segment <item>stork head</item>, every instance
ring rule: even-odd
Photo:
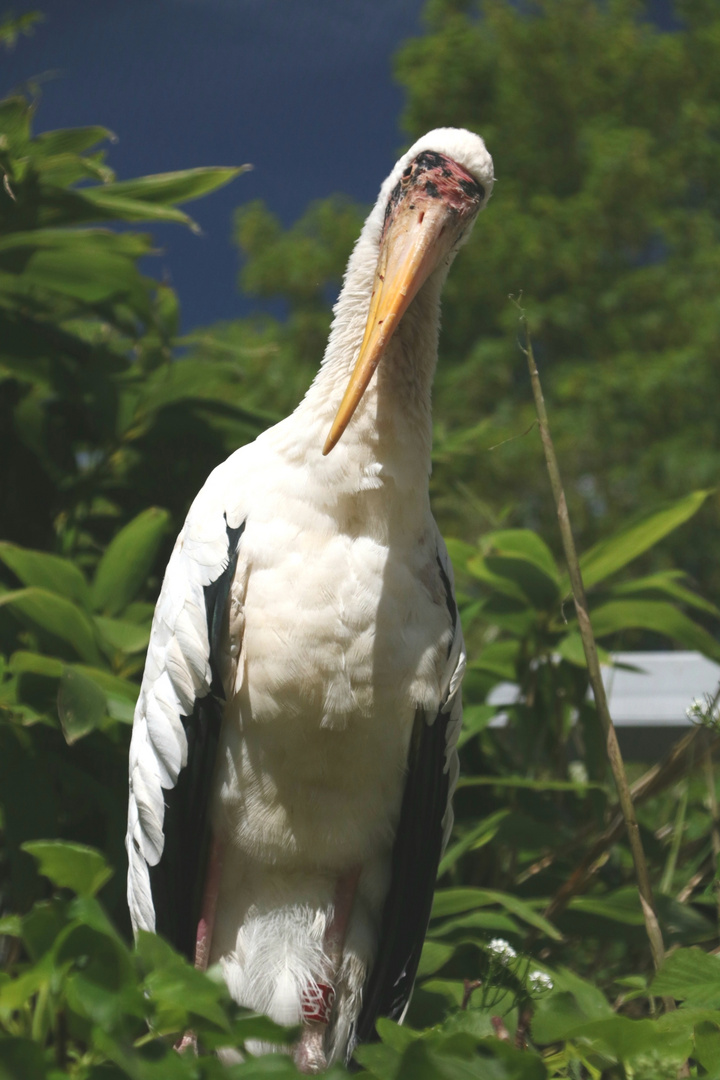
[[[378,202],[368,222],[372,227],[374,216],[381,215],[379,250],[372,292],[363,340],[348,385],[323,449],[327,455],[337,443],[351,419],[403,315],[422,286],[436,271],[445,274],[458,249],[467,239],[477,214],[487,204],[494,180],[492,160],[479,136],[458,129],[439,129],[424,136],[400,159],[382,188]]]

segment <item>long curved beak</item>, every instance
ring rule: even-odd
[[[404,313],[429,276],[450,252],[456,237],[452,212],[442,198],[430,198],[418,192],[418,197],[396,211],[396,215],[387,231],[380,251],[369,312],[362,344],[350,379],[322,452],[326,456],[338,442],[349,423]]]

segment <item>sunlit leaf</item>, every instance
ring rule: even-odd
[[[583,668],[587,666],[584,648],[580,632],[572,631],[560,640],[556,647],[557,654],[564,659],[575,666]],[[600,663],[611,663],[611,657],[609,653],[596,643],[597,654]]]
[[[694,492],[643,518],[625,527],[608,539],[600,542],[584,554],[580,561],[585,588],[589,588],[608,577],[656,544],[667,535],[692,517],[701,507],[712,491],[704,490]],[[563,593],[569,589],[569,581],[565,578],[561,586]]]
[[[140,200],[150,203],[179,203],[192,200],[224,186],[247,170],[248,166],[238,167],[203,167],[153,175],[133,180],[121,181],[107,186],[102,189],[106,194],[134,200]]]
[[[71,745],[101,725],[107,714],[107,702],[105,694],[95,681],[88,677],[79,670],[68,667],[64,670],[59,684],[57,697],[58,713],[66,740]]]
[[[80,844],[57,840],[51,841],[28,841],[21,847],[37,860],[39,872],[59,888],[68,888],[82,896],[93,896],[109,879],[112,873],[101,853],[94,849]]]
[[[698,948],[676,949],[667,956],[660,970],[651,983],[652,993],[659,995],[668,995],[697,1007],[720,1008],[720,958],[706,953]]]
[[[705,630],[672,604],[662,601],[634,599],[630,600],[613,600],[593,610],[591,614],[592,629],[597,637],[602,638],[625,630],[636,629],[648,630],[662,635],[689,649],[698,651],[716,661],[720,661],[720,644]]]
[[[111,648],[127,654],[131,654],[143,651],[148,645],[150,634],[150,625],[142,625],[126,620],[116,619],[103,616],[96,616],[95,622],[101,638]]]
[[[476,850],[484,846],[494,838],[502,822],[510,814],[510,809],[502,809],[479,822],[448,848],[441,861],[438,870],[438,877],[440,877],[450,869],[467,851]]]
[[[503,680],[514,681],[516,674],[516,666],[520,650],[519,641],[500,641],[491,643],[480,652],[479,656],[470,663],[470,668],[474,670],[485,671]]]
[[[693,592],[680,583],[687,577],[682,571],[663,571],[616,585],[611,589],[611,595],[615,597],[619,596],[653,594],[659,593],[672,599],[679,603],[684,604],[712,615],[720,617],[720,610],[715,604]]]
[[[466,742],[485,730],[498,711],[496,707],[491,705],[469,705],[463,709],[463,727],[458,742],[458,748],[462,747]]]
[[[562,936],[555,926],[541,915],[526,901],[507,893],[493,890],[470,888],[459,888],[457,889],[438,890],[435,894],[432,911],[432,918],[435,919],[496,904],[504,908],[512,914],[538,929],[554,940],[561,940]]]
[[[32,587],[0,595],[0,606],[7,606],[23,618],[40,629],[53,635],[70,645],[82,659],[90,663],[101,663],[94,626],[90,618],[76,605],[63,597],[39,588]]]
[[[144,583],[151,568],[160,544],[167,530],[169,519],[167,511],[157,508],[150,508],[137,516],[116,535],[106,550],[98,566],[92,588],[93,607],[107,615],[115,615],[122,611],[135,597]]]
[[[483,537],[482,546],[486,555],[492,554],[515,557],[531,563],[547,578],[557,585],[560,576],[553,556],[549,548],[538,534],[528,529],[513,529],[493,532]]]
[[[41,675],[46,677],[59,679],[65,669],[65,664],[56,658],[26,651],[18,651],[11,655],[8,665],[9,670],[16,674],[29,673]]]
[[[55,555],[23,548],[5,541],[0,541],[0,558],[26,586],[36,586],[61,595],[85,608],[89,607],[89,588],[82,573],[75,564],[68,560]]]

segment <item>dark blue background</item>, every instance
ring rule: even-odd
[[[422,0],[14,0],[15,15],[40,8],[46,16],[31,39],[21,39],[11,53],[0,52],[0,94],[32,77],[47,72],[35,130],[94,124],[106,125],[120,138],[110,149],[109,162],[121,179],[201,165],[254,164],[254,170],[225,189],[187,207],[204,231],[200,238],[177,226],[152,228],[164,252],[146,270],[169,280],[180,293],[184,328],[246,313],[257,304],[240,296],[236,286],[238,255],[231,242],[232,209],[246,200],[262,197],[287,225],[299,216],[309,201],[340,191],[370,205],[403,145],[399,119],[403,95],[392,79],[391,59],[402,39],[422,33]],[[667,31],[676,28],[671,0],[650,0],[650,18]]]
[[[13,3],[14,14],[40,9],[46,16],[31,38],[21,38],[12,52],[0,54],[0,94],[37,75],[45,75],[35,131],[99,123],[115,131],[119,141],[109,148],[108,161],[120,179],[200,165],[254,164],[254,171],[217,193],[187,207],[204,231],[199,238],[181,227],[152,228],[164,251],[149,269],[169,279],[181,296],[184,328],[246,313],[249,305],[236,290],[238,255],[230,240],[232,208],[251,198],[262,197],[287,225],[300,215],[309,201],[340,191],[372,204],[380,184],[395,161],[402,142],[398,119],[402,104],[402,94],[391,78],[391,56],[404,38],[421,32],[420,11],[424,0],[38,0]]]

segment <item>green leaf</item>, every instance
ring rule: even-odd
[[[244,165],[237,167],[201,167],[154,175],[132,180],[116,182],[105,186],[102,190],[113,196],[153,203],[180,203],[193,200],[224,186],[243,173],[249,170],[250,166]]]
[[[418,1032],[414,1031],[408,1026],[402,1026],[395,1022],[385,1017],[379,1017],[376,1022],[376,1029],[383,1043],[389,1046],[395,1050],[402,1053],[414,1040],[418,1038]]]
[[[486,555],[485,564],[492,574],[513,582],[536,610],[543,611],[554,609],[560,600],[560,594],[556,584],[548,575],[533,563],[520,556],[504,555]]]
[[[640,595],[647,593],[660,593],[678,602],[708,613],[720,618],[720,609],[714,604],[685,587],[681,583],[687,576],[681,571],[669,570],[663,571],[614,586],[611,591],[611,596]]]
[[[0,100],[0,130],[14,151],[23,147],[30,134],[31,107],[24,97],[18,94]]]
[[[456,917],[433,927],[432,932],[433,939],[452,935],[457,942],[458,935],[475,942],[479,941],[475,931],[479,930],[484,932],[480,936],[480,941],[486,941],[490,934],[521,935],[522,929],[515,919],[501,912],[484,909]]]
[[[60,678],[65,670],[65,665],[62,661],[45,655],[24,651],[17,651],[9,658],[8,669],[15,674],[31,673],[51,678]]]
[[[104,670],[83,665],[72,665],[73,669],[85,675],[95,683],[105,694],[108,715],[113,719],[131,725],[139,690],[138,685]]]
[[[260,1014],[244,1013],[234,1018],[231,1022],[228,1030],[218,1031],[204,1030],[202,1038],[203,1045],[210,1051],[224,1046],[237,1046],[248,1041],[258,1041],[287,1046],[297,1038],[299,1033],[297,1028],[286,1028]],[[275,1055],[275,1061],[279,1056]]]
[[[48,954],[38,963],[26,970],[18,977],[5,982],[0,982],[0,1014],[6,1010],[16,1010],[27,1004],[32,997],[43,987],[47,987],[56,974],[56,969],[53,957]],[[0,1047],[4,1040],[0,1039]]]
[[[69,928],[58,943],[55,954],[56,964],[69,966],[71,970],[65,984],[65,992],[69,1006],[76,1013],[107,1029],[114,1027],[122,1017],[131,1013],[141,1019],[144,1015],[144,998],[135,980],[129,951],[114,932],[107,932],[82,922]]]
[[[102,854],[94,849],[80,844],[56,840],[52,841],[29,841],[20,846],[37,860],[40,873],[58,887],[71,889],[80,896],[94,896],[112,875],[112,870],[108,866]]]
[[[559,581],[559,573],[551,551],[539,535],[529,529],[512,529],[493,532],[484,536],[482,542],[483,549],[486,555],[490,553],[517,557],[533,564],[551,581],[557,585]]]
[[[19,295],[35,289],[48,290],[87,304],[127,297],[137,290],[140,284],[134,264],[129,258],[110,249],[102,250],[94,244],[79,244],[60,250],[39,250],[31,256],[22,275],[13,282],[3,275],[3,286]]]
[[[720,1008],[720,958],[708,954],[696,947],[686,949],[680,948],[671,953],[666,959],[651,984],[652,993],[661,996],[671,996],[697,1007],[710,1008]]]
[[[527,604],[527,598],[521,588],[513,579],[500,574],[493,573],[488,566],[485,558],[476,554],[472,559],[468,560],[466,567],[467,571],[475,578],[480,581],[491,589],[518,601],[523,604]]]
[[[561,791],[573,792],[583,798],[589,789],[606,790],[605,785],[592,781],[579,781],[544,779],[532,779],[519,776],[461,776],[457,785],[457,789],[477,787],[517,788],[537,791]]]
[[[561,639],[556,648],[556,652],[565,660],[577,667],[583,668],[587,666],[582,639],[578,631],[573,631]],[[611,655],[595,643],[600,662],[606,664],[611,663]]]
[[[384,1043],[370,1043],[358,1045],[355,1049],[353,1057],[369,1074],[379,1080],[396,1080],[400,1061],[400,1055],[395,1049]]]
[[[22,933],[22,921],[19,915],[5,915],[0,918],[0,935],[4,935],[16,937],[20,937]]]
[[[501,679],[511,681],[515,680],[517,672],[516,666],[518,661],[520,650],[520,643],[516,641],[494,642],[482,649],[477,659],[468,666],[473,670],[484,671]]]
[[[152,244],[148,236],[131,233],[116,233],[106,229],[94,228],[40,228],[27,231],[16,232],[0,237],[0,252],[23,253],[26,257],[36,251],[47,250],[68,257],[73,255],[82,256],[90,261],[105,254],[123,257],[123,267],[130,261],[146,255],[152,251]]]
[[[457,568],[464,567],[468,560],[477,555],[477,550],[475,546],[456,538],[450,537],[445,539],[446,548],[452,564]]]
[[[68,129],[60,129],[43,132],[33,138],[31,154],[34,159],[53,156],[59,154],[79,154],[103,141],[113,140],[114,136],[110,130],[99,126],[88,126]]]
[[[149,643],[151,625],[140,625],[131,621],[115,619],[96,615],[95,622],[102,639],[112,649],[128,655],[144,651]]]
[[[92,603],[94,609],[111,616],[119,613],[133,600],[146,581],[169,523],[169,513],[159,508],[150,508],[137,516],[115,536],[100,561],[92,587]]]
[[[586,1024],[614,1017],[613,1010],[599,989],[566,969],[561,969],[554,973],[555,989],[551,993],[540,998],[536,1005],[532,1025],[533,1038],[540,1043],[550,1043],[567,1038]]]
[[[553,556],[546,544],[536,533],[525,529],[499,530],[486,536],[482,540],[485,567],[495,576],[503,578],[513,583],[538,611],[556,606],[560,598],[559,586],[559,573]]]
[[[69,923],[69,917],[65,901],[53,896],[50,900],[36,903],[30,911],[22,920],[22,937],[30,958],[37,963],[53,946],[61,933]]]
[[[471,739],[486,729],[491,721],[498,713],[497,707],[490,705],[469,705],[463,709],[463,724],[460,736],[458,740],[458,749]]]
[[[637,629],[649,630],[667,637],[689,649],[698,651],[716,661],[720,661],[720,644],[711,635],[672,604],[662,601],[638,600],[613,600],[591,611],[591,624],[596,637],[601,638],[624,630]]]
[[[446,850],[438,869],[438,877],[440,877],[456,863],[461,856],[470,850],[477,850],[492,841],[496,835],[501,823],[510,813],[510,809],[502,809],[479,822]]]
[[[58,689],[57,702],[59,719],[68,745],[72,744],[102,725],[107,713],[107,701],[104,693],[97,683],[79,670],[67,667],[63,672]]]
[[[81,571],[70,561],[58,556],[20,547],[5,541],[0,541],[0,558],[26,586],[36,586],[61,595],[85,608],[89,607],[89,587]]]
[[[227,997],[225,986],[216,984],[206,974],[195,969],[154,934],[139,932],[136,944],[137,953],[147,971],[144,986],[163,1016],[163,1025],[178,1023],[180,1029],[186,1026],[190,1014],[202,1017],[226,1032],[229,1026],[227,1016],[221,1004]]]
[[[46,1063],[43,1049],[39,1044],[28,1039],[16,1036],[0,1039],[0,1080],[48,1080],[48,1067]]]
[[[579,561],[586,590],[608,577],[656,544],[672,531],[684,523],[698,511],[712,490],[696,491],[625,527],[608,539],[600,542],[590,549]],[[569,579],[564,579],[561,588],[564,594],[569,588]]]
[[[488,898],[502,906],[507,910],[555,941],[563,941],[563,936],[557,928],[540,914],[527,902],[510,894],[493,890],[485,890]]]
[[[425,939],[417,972],[418,979],[423,978],[440,970],[454,954],[456,945]]]
[[[716,1076],[720,1075],[720,1026],[720,1016],[717,1024],[706,1021],[698,1023],[694,1030],[694,1055],[709,1074]]]
[[[562,940],[562,934],[527,902],[510,894],[494,890],[468,888],[437,890],[434,898],[431,918],[434,919],[496,904],[502,907],[525,922],[539,930],[554,940]]]
[[[644,921],[639,897],[636,887],[629,886],[605,895],[590,895],[573,897],[570,901],[568,906],[570,910],[601,916],[610,920],[628,925],[642,926]]]
[[[31,587],[26,589],[10,592],[0,596],[0,606],[7,606],[35,626],[51,634],[70,645],[82,659],[92,664],[101,664],[101,658],[96,642],[95,630],[92,622],[86,614],[72,602],[56,594],[43,589]]]

